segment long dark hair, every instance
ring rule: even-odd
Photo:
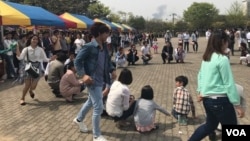
[[[38,35],[32,35],[28,40],[27,39],[26,46],[30,46],[31,44],[31,42],[32,38],[36,36],[38,39],[38,44],[36,44],[40,47],[42,47],[41,44],[40,40]]]
[[[206,61],[210,61],[211,57],[214,52],[220,54],[224,54],[224,51],[222,47],[224,43],[228,42],[229,38],[229,36],[225,33],[227,32],[223,31],[220,30],[218,31],[213,32],[209,38],[208,42],[207,47],[203,55],[203,60]]]

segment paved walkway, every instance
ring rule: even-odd
[[[11,82],[0,83],[0,141],[92,141],[92,132],[86,133],[80,133],[78,127],[72,123],[72,121],[80,109],[83,103],[86,99],[86,95],[78,99],[75,103],[71,104],[67,103],[62,99],[55,98],[52,94],[46,82],[42,79],[41,79],[35,92],[35,98],[33,101],[28,94],[26,98],[27,106],[20,106],[19,101],[23,86],[21,85],[11,85]],[[160,105],[170,111],[172,106],[172,95],[175,85],[175,77],[179,75],[186,75],[189,79],[189,83],[187,87],[193,95],[195,102],[197,117],[195,120],[191,119],[188,126],[179,126],[174,118],[166,116],[158,111],[156,117],[156,122],[161,127],[157,130],[149,134],[140,134],[136,132],[132,126],[122,130],[116,128],[112,120],[108,118],[101,118],[101,129],[102,133],[108,140],[115,141],[187,141],[188,138],[193,132],[204,120],[204,110],[202,104],[196,102],[196,87],[197,73],[200,65],[202,53],[206,45],[206,40],[200,37],[199,42],[199,53],[188,53],[185,64],[178,64],[174,63],[170,64],[163,64],[159,54],[154,54],[153,59],[149,65],[143,66],[140,59],[136,66],[131,66],[127,67],[133,72],[133,83],[129,86],[132,94],[137,98],[140,96],[140,91],[143,86],[148,84],[152,86],[154,90],[155,96],[154,100]],[[249,76],[250,68],[244,65],[238,65],[240,52],[235,52],[236,55],[231,57],[232,69],[237,83],[244,86],[247,103],[250,103],[250,97],[248,94],[250,91],[250,87],[246,87],[250,84]],[[238,120],[242,124],[250,124],[249,113],[247,113],[245,118]],[[91,128],[91,117],[92,111],[90,111],[86,118],[86,122],[89,128]],[[164,43],[164,39],[159,39],[160,52]],[[177,47],[177,39],[172,40],[174,47]],[[140,50],[139,45],[136,49]],[[118,69],[118,75],[119,73],[121,69]],[[190,51],[192,51],[192,47],[190,47]],[[204,141],[208,141],[207,137]]]

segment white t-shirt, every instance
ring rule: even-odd
[[[141,49],[142,55],[150,54],[150,47],[148,46],[142,46]]]
[[[110,44],[111,42],[111,36],[107,36],[109,37],[106,39],[107,44]]]
[[[125,85],[118,81],[114,81],[111,86],[110,91],[108,95],[107,101],[106,104],[106,110],[109,115],[113,117],[118,116],[116,117],[121,117],[123,113],[123,111],[127,110],[129,107],[129,101],[130,93],[129,88]]]
[[[249,40],[250,40],[250,33],[249,31],[246,35],[246,38]],[[250,42],[250,41],[249,41],[249,42]]]
[[[210,39],[209,38],[211,34],[210,31],[206,31],[206,39]]]
[[[77,54],[85,43],[86,42],[82,39],[76,39],[74,42],[76,45],[75,53]]]

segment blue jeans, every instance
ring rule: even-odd
[[[81,109],[78,114],[77,118],[79,121],[83,121],[83,120],[90,109],[93,107],[92,121],[93,129],[93,133],[94,137],[97,137],[101,135],[100,126],[100,118],[103,111],[102,91],[102,86],[87,86],[89,95],[87,100],[83,105]]]
[[[203,99],[203,103],[206,113],[206,122],[202,125],[198,127],[188,141],[200,141],[205,137],[214,131],[217,127],[219,123],[219,122],[223,125],[228,125],[228,124],[232,125],[236,125],[237,124],[237,120],[235,111],[233,105],[230,103],[228,98],[226,97],[220,97],[216,99],[209,98],[205,98]]]

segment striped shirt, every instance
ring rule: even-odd
[[[173,108],[177,113],[184,114],[188,114],[190,111],[190,109],[193,113],[195,109],[194,107],[193,100],[191,95],[188,91],[187,89],[182,86],[180,87],[175,88],[173,96]]]

